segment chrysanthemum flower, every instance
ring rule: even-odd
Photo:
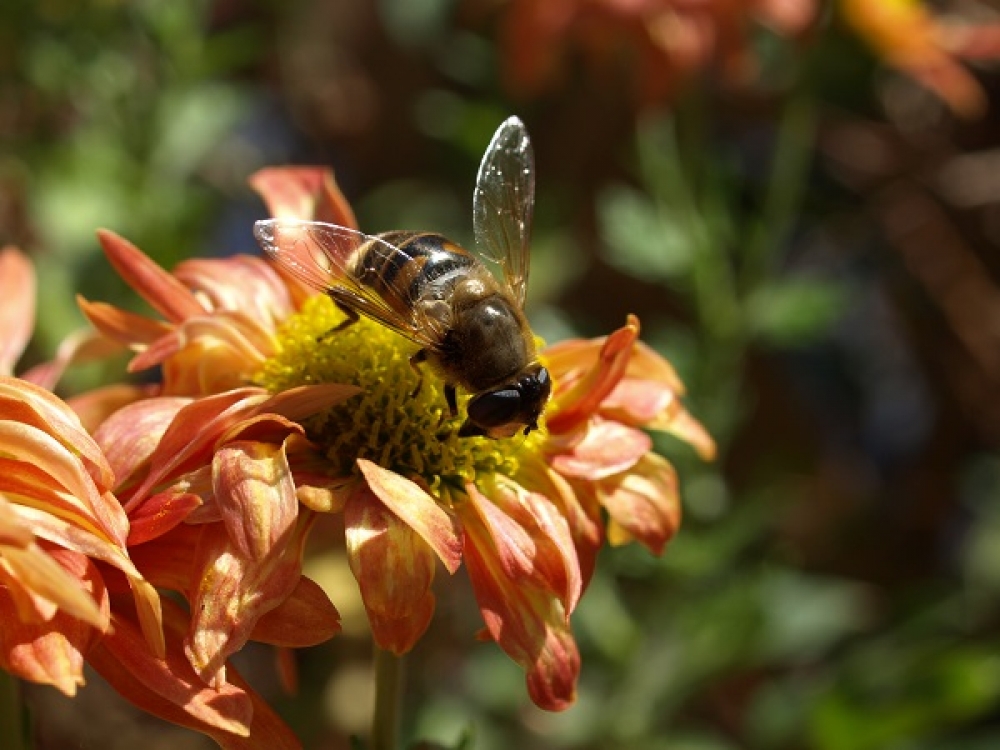
[[[159,596],[127,556],[128,520],[111,491],[114,474],[98,445],[82,427],[76,414],[52,393],[29,381],[9,376],[33,329],[35,288],[33,267],[24,255],[10,247],[0,252],[0,439],[0,667],[24,679],[54,686],[71,696],[83,682],[82,666],[96,641],[110,630],[111,608],[108,574],[117,568],[133,593],[136,624],[143,633],[141,648],[159,658],[164,652]]]
[[[163,396],[138,400],[111,416],[96,433],[122,480],[118,490],[133,520],[137,559],[156,570],[155,554],[143,555],[144,534],[187,537],[192,523],[223,522],[200,538],[189,581],[209,581],[187,593],[195,612],[184,646],[190,663],[203,679],[218,683],[221,662],[244,642],[267,607],[288,595],[288,578],[263,567],[279,547],[297,561],[307,520],[315,512],[343,512],[347,553],[378,647],[400,655],[412,648],[430,623],[435,604],[431,586],[438,560],[452,574],[464,559],[486,625],[484,632],[525,669],[530,696],[539,706],[557,711],[573,703],[580,663],[569,623],[603,540],[621,543],[633,538],[659,553],[680,523],[676,479],[670,463],[654,454],[643,427],[672,430],[710,457],[712,440],[679,404],[680,383],[667,362],[638,341],[637,319],[603,340],[566,342],[541,352],[556,384],[542,429],[506,440],[458,437],[463,415],[450,415],[439,380],[410,367],[413,344],[366,318],[332,333],[345,318],[327,296],[307,294],[291,280],[275,286],[276,272],[264,262],[244,258],[187,262],[171,277],[129,245],[105,232],[101,239],[114,264],[167,321],[140,320],[107,306],[83,305],[98,329],[139,351],[132,367],[161,364],[165,379]],[[275,215],[311,219],[319,215],[352,225],[354,219],[327,172],[269,170],[253,180]],[[208,377],[198,354],[214,349],[229,371]],[[248,324],[235,313],[246,308],[269,311],[255,317],[255,336],[236,337]],[[239,267],[269,278],[267,284],[232,278],[224,269]],[[206,304],[206,277],[218,283]],[[173,572],[150,578],[163,586]]]

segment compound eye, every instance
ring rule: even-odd
[[[468,415],[469,421],[486,428],[496,427],[507,424],[515,418],[521,409],[521,395],[517,389],[505,389],[482,394],[471,400],[468,406]]]

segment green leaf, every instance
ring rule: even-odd
[[[829,280],[804,278],[770,283],[757,289],[745,304],[749,330],[752,335],[763,342],[778,346],[789,346],[807,343],[825,332],[842,313],[849,298],[848,290],[843,284]]]
[[[680,221],[663,207],[654,205],[643,193],[623,185],[615,185],[602,192],[598,205],[598,219],[602,236],[607,246],[605,256],[610,264],[637,278],[660,281],[673,279],[688,272],[692,264],[694,242]]]

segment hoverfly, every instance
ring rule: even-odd
[[[267,254],[307,285],[329,296],[348,317],[340,327],[356,322],[360,315],[373,319],[416,343],[420,348],[409,360],[414,369],[424,361],[443,379],[445,396],[451,415],[457,414],[456,387],[472,394],[459,436],[508,437],[535,429],[551,392],[550,374],[537,358],[534,337],[523,312],[529,271],[529,238],[534,202],[534,168],[531,142],[522,121],[512,116],[497,129],[481,161],[473,197],[473,225],[479,256],[501,268],[503,280],[498,280],[478,258],[438,233],[393,231],[372,236],[345,227],[319,222],[279,219],[257,221],[253,232]]]

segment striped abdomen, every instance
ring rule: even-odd
[[[352,271],[357,280],[374,291],[401,315],[411,312],[414,304],[421,299],[446,299],[451,287],[469,269],[481,269],[480,262],[462,248],[439,234],[396,231],[378,235],[386,244],[369,242],[358,249]]]

